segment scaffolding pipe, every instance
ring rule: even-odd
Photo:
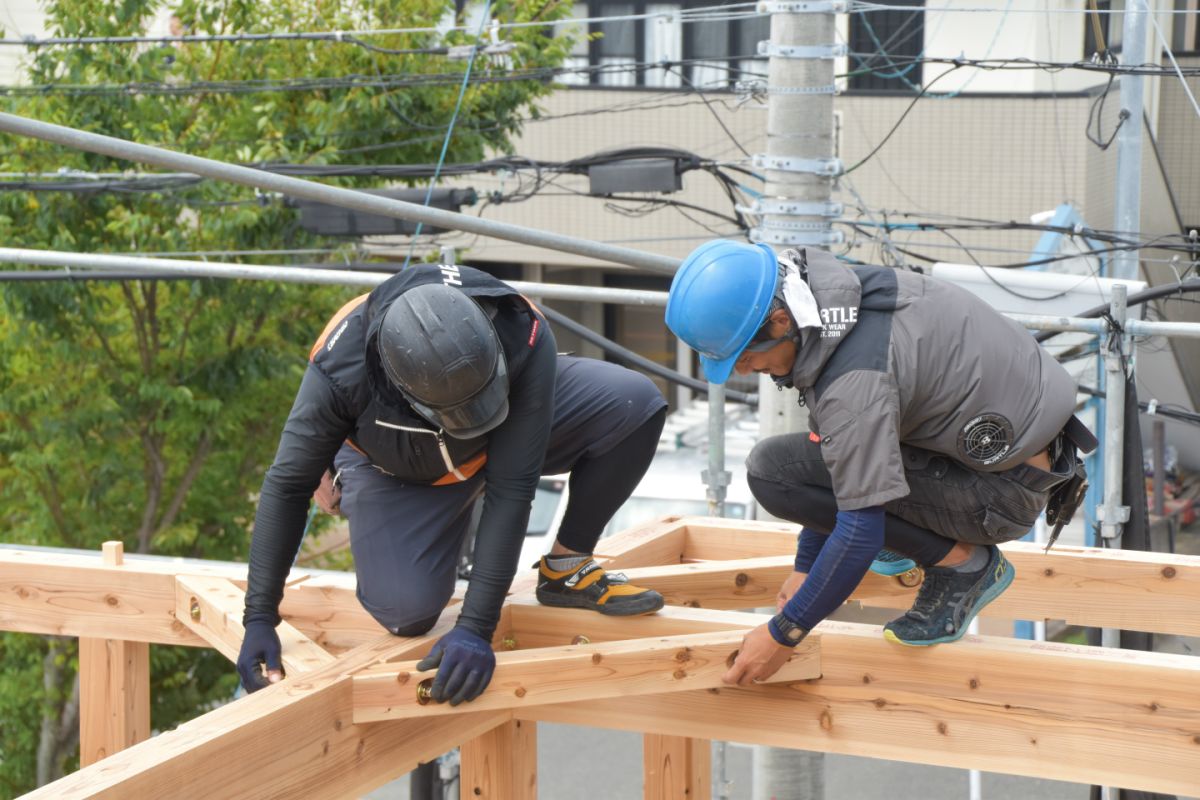
[[[78,253],[10,248],[0,248],[0,263],[14,263],[87,269],[119,269],[150,274],[168,274],[186,277],[235,279],[373,287],[395,274],[391,272],[350,271],[341,269],[237,264],[117,255]],[[547,299],[613,303],[648,306],[666,306],[667,293],[658,291],[532,283],[517,281],[505,282],[523,294],[534,294]]]
[[[150,274],[163,273],[185,276],[342,285],[374,286],[396,273],[351,271],[345,269],[254,265],[121,255],[98,254],[0,247],[0,262],[89,269],[122,269]],[[522,293],[552,299],[665,307],[668,294],[660,291],[504,281]],[[1010,313],[1004,313],[1028,329],[1060,331],[1080,331],[1102,336],[1109,332],[1108,323],[1102,319]],[[1200,338],[1200,323],[1160,322],[1127,319],[1123,327],[1128,336],[1164,336]]]
[[[678,259],[490,220],[300,179],[218,161],[43,122],[12,114],[0,113],[0,131],[39,139],[71,148],[194,174],[354,210],[497,238],[639,268],[672,276],[680,264]]]
[[[1120,549],[1123,524],[1129,520],[1129,507],[1122,504],[1122,473],[1124,442],[1126,375],[1127,368],[1126,339],[1127,290],[1123,284],[1114,284],[1110,307],[1110,316],[1113,322],[1113,329],[1104,348],[1105,380],[1104,481],[1104,503],[1098,511],[1101,523],[1101,535],[1116,548]]]

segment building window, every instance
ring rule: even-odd
[[[693,85],[703,90],[722,90],[730,88],[748,72],[766,76],[765,60],[757,59],[757,42],[769,38],[769,16],[754,14],[742,6],[735,7],[727,14],[713,14],[717,19],[685,20],[680,13],[689,9],[714,8],[711,0],[683,0],[679,2],[656,2],[649,0],[591,0],[574,4],[576,17],[607,18],[588,24],[588,33],[600,35],[586,46],[588,63],[593,69],[587,80],[569,79],[563,83],[578,85],[677,88]],[[572,67],[579,55],[573,52]]]
[[[915,10],[886,9],[852,14],[849,21],[849,42],[851,75],[848,80],[848,90],[868,90],[919,91],[923,81],[922,65],[918,60],[924,53],[924,0],[898,0],[888,4],[913,6]]]
[[[1172,49],[1177,53],[1184,52],[1193,53],[1200,52],[1200,0],[1175,0],[1175,10],[1179,12],[1191,12],[1173,14]]]

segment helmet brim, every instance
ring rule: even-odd
[[[699,359],[707,381],[714,384],[725,384],[732,373],[737,360],[741,354],[741,350],[739,352],[725,359],[712,359],[700,354]]]
[[[499,426],[507,417],[509,409],[508,395],[509,389],[506,361],[502,351],[498,355],[496,367],[492,377],[485,386],[465,401],[451,406],[434,408],[410,399],[411,406],[427,420],[442,429],[446,435],[459,439],[471,439],[482,435]]]

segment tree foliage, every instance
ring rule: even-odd
[[[220,559],[244,559],[254,498],[304,366],[308,346],[332,311],[356,292],[285,284],[208,280],[0,283],[0,539],[94,550],[106,539],[122,539],[128,551]],[[232,162],[317,164],[424,163],[436,161],[458,97],[464,62],[420,50],[476,41],[469,32],[381,34],[339,42],[310,40],[39,47],[28,54],[28,82],[46,90],[5,99],[5,112]],[[169,253],[194,251],[292,249],[321,245],[297,225],[295,208],[246,188],[204,181],[184,188],[131,192],[0,192],[0,238],[7,246],[91,252]],[[141,33],[173,11],[183,32],[196,34],[427,28],[453,15],[453,5],[441,0],[376,0],[369,4],[318,0],[186,0],[172,7],[151,0],[50,0],[45,6],[53,36],[113,36]],[[17,794],[72,767],[75,747],[63,730],[74,695],[74,642],[4,633],[0,639],[0,793]],[[491,150],[504,150],[549,84],[527,80],[471,82],[446,156],[449,162],[478,160]],[[233,669],[214,654],[153,647],[153,728],[169,728],[233,693]],[[31,140],[0,137],[0,171],[113,173],[140,167]],[[477,61],[475,75],[558,65],[570,46],[549,28],[529,25],[504,31],[516,46],[505,65]],[[555,0],[502,0],[491,5],[492,16],[507,22],[562,18],[568,8]],[[403,76],[403,86],[357,85],[335,85],[344,76]],[[322,84],[318,89],[277,91],[281,83],[304,78]],[[370,178],[339,178],[339,186],[377,186]],[[121,88],[97,93],[67,89],[80,86]]]

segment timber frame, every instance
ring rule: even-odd
[[[476,701],[456,708],[420,701],[424,679],[414,664],[454,622],[453,604],[428,636],[401,639],[384,633],[355,600],[353,577],[293,573],[281,609],[286,680],[150,738],[148,644],[207,645],[235,659],[240,641],[245,566],[123,558],[116,542],[96,556],[43,549],[0,548],[0,629],[80,637],[81,770],[27,796],[33,798],[120,797],[356,797],[460,745],[463,795],[485,798],[536,797],[536,722],[551,721],[626,729],[644,733],[645,798],[709,797],[709,739],[858,755],[1186,795],[1200,794],[1200,658],[975,635],[934,648],[905,648],[884,641],[876,625],[828,621],[817,628],[769,685],[726,688],[719,679],[744,632],[767,617],[733,610],[768,606],[793,565],[795,526],[695,517],[667,517],[601,541],[597,559],[667,596],[668,607],[653,616],[615,619],[589,612],[541,607],[532,599],[533,575],[518,575],[494,640],[499,662],[493,685]],[[1075,624],[1200,637],[1200,557],[1061,547],[1047,554],[1029,543],[1003,546],[1017,571],[1014,585],[983,613],[1007,619],[1058,619]],[[907,608],[915,588],[869,574],[852,598],[865,606]]]

